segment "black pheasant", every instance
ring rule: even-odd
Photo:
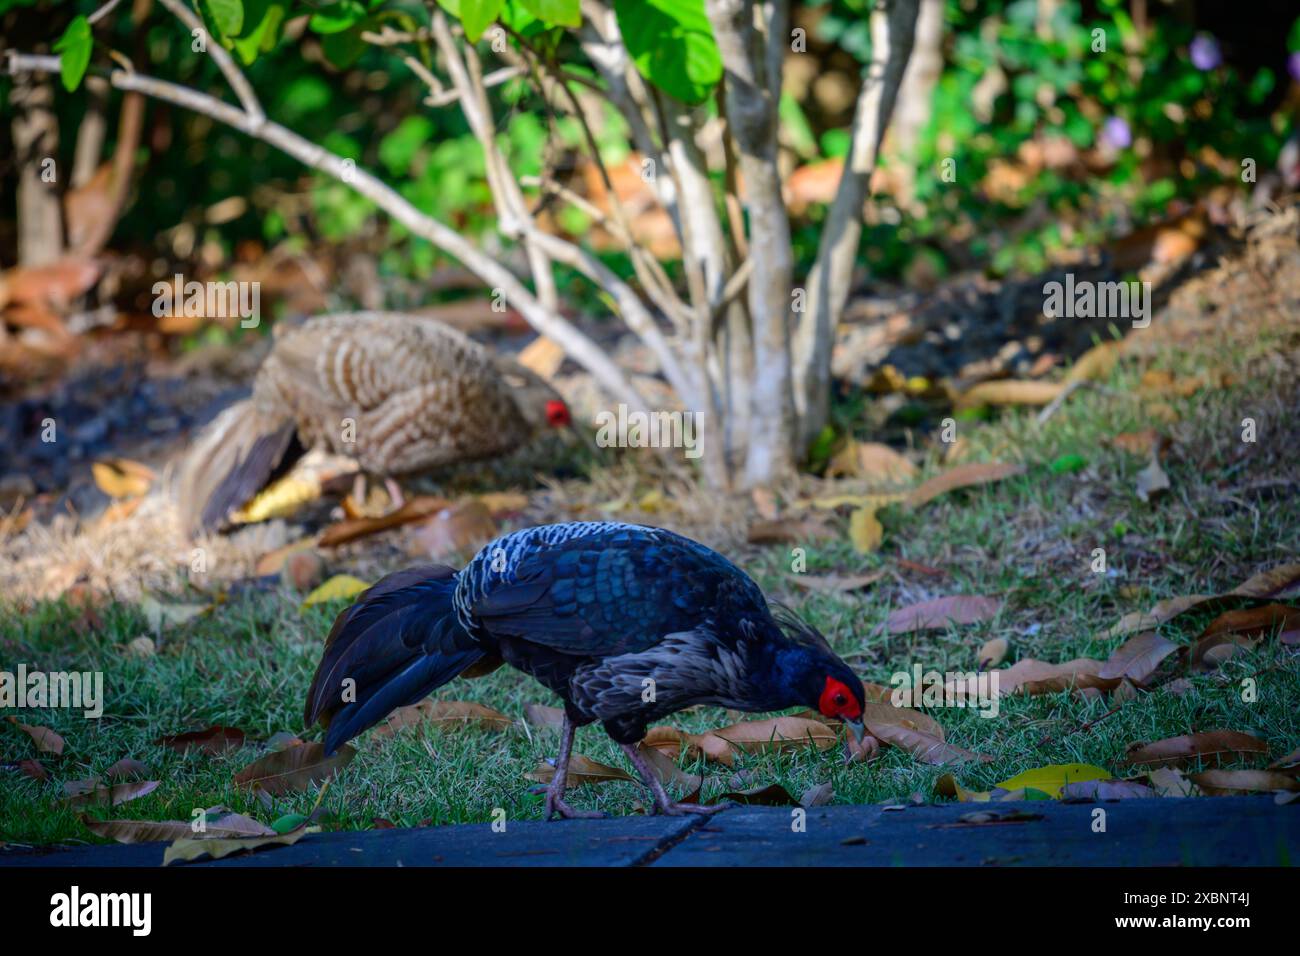
[[[399,707],[412,704],[471,667],[478,671],[505,662],[529,674],[563,698],[565,716],[559,757],[546,800],[547,816],[588,816],[564,803],[565,778],[576,727],[598,721],[625,752],[666,814],[716,810],[672,802],[636,747],[650,723],[692,705],[707,704],[747,711],[768,711],[803,705],[843,721],[860,737],[864,695],[861,682],[815,629],[784,608],[772,609],[755,582],[720,554],[672,532],[616,522],[550,524],[515,532],[490,543],[460,572],[444,566],[419,566],[387,575],[339,616],[330,633],[305,705],[306,724],[326,723],[325,746],[330,753]]]

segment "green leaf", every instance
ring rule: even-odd
[[[339,33],[349,30],[360,21],[366,18],[367,14],[365,7],[357,0],[343,0],[324,8],[313,15],[309,22],[310,29],[319,34],[326,35]]]
[[[232,37],[239,35],[243,27],[244,21],[244,6],[242,0],[206,0],[206,5],[210,13],[213,22],[223,36]]]
[[[1108,780],[1113,778],[1113,774],[1099,767],[1080,763],[1050,765],[1026,771],[1007,780],[997,783],[996,787],[1011,791],[1025,788],[1027,799],[1029,791],[1034,790],[1048,794],[1055,799],[1059,799],[1065,784],[1098,780]]]
[[[354,65],[365,51],[367,44],[360,38],[365,25],[358,25],[342,32],[325,34],[321,38],[322,50],[326,58],[331,64],[340,69],[346,69]]]
[[[60,54],[60,73],[63,86],[69,92],[76,90],[83,78],[89,63],[93,44],[93,39],[89,22],[85,16],[79,14],[72,21],[53,47],[54,51]]]
[[[1087,459],[1078,454],[1071,453],[1060,456],[1050,464],[1050,471],[1055,474],[1078,472],[1087,466]]]
[[[232,40],[232,45],[245,65],[251,65],[257,58],[260,53],[271,52],[279,42],[282,27],[287,17],[287,3],[280,0],[249,0],[245,9],[245,36]]]
[[[477,42],[483,34],[496,20],[504,4],[504,0],[459,0],[459,15],[468,40],[473,43]]]
[[[615,11],[623,39],[637,69],[646,79],[671,96],[688,103],[702,103],[723,75],[721,58],[704,9],[704,0],[615,0]]]
[[[520,0],[522,6],[540,20],[548,24],[575,28],[581,26],[580,0]]]

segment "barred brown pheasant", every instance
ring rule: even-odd
[[[216,528],[315,445],[355,459],[366,473],[388,477],[415,473],[451,463],[494,457],[516,450],[542,428],[570,426],[569,408],[539,376],[435,320],[397,313],[361,312],[316,317],[279,337],[256,375],[252,396],[224,411],[201,436],[184,464],[179,484],[180,505],[189,527]]]

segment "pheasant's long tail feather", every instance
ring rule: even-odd
[[[339,615],[331,631],[307,697],[304,720],[308,727],[320,720],[328,727],[324,744],[328,753],[383,719],[396,708],[414,704],[479,661],[488,652],[459,624],[452,601],[457,581],[454,569],[432,564],[390,574],[361,595],[357,602]]]
[[[189,529],[219,530],[234,511],[251,499],[274,478],[283,473],[305,451],[296,440],[296,427],[289,417],[270,417],[259,411],[250,399],[237,403],[224,411],[205,429],[183,464],[178,483],[178,495],[181,512]]]

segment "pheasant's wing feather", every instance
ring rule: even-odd
[[[691,630],[707,619],[714,606],[714,596],[732,568],[692,542],[663,532],[636,529],[574,538],[534,549],[523,556],[510,575],[489,576],[470,608],[477,621],[493,636],[519,638],[569,655],[601,657],[638,651],[655,645],[667,634]]]

